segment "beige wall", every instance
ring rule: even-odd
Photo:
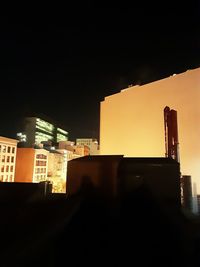
[[[122,154],[126,156],[139,157],[157,157],[165,155],[164,122],[163,110],[167,105],[172,109],[177,110],[180,151],[181,172],[185,175],[192,175],[193,180],[197,185],[198,191],[200,194],[200,102],[200,68],[193,70],[189,70],[184,73],[151,83],[146,85],[130,87],[114,95],[106,97],[101,103],[100,126],[100,154]]]

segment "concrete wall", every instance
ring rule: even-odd
[[[192,70],[189,70],[184,73],[141,86],[130,87],[116,94],[107,97],[101,103],[100,126],[100,151],[101,155],[111,154],[122,154],[133,157],[162,157],[165,155],[164,122],[163,110],[167,105],[172,109],[177,110],[180,151],[180,161],[182,174],[192,176],[192,181],[197,184],[197,189],[200,193],[200,140],[199,142],[200,134],[200,68]]]

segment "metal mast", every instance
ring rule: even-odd
[[[174,110],[169,108],[167,105],[164,109],[164,119],[165,137],[165,156],[168,157],[172,158],[179,162],[179,148],[178,135],[177,116],[177,111]]]

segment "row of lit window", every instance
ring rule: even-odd
[[[38,173],[46,173],[46,168],[36,168],[35,171],[36,175]]]
[[[36,121],[36,127],[40,129],[44,130],[51,133],[54,131],[54,125],[50,123],[40,119],[41,118],[37,118]]]
[[[45,161],[40,160],[36,160],[36,166],[46,166],[47,164],[47,162]]]
[[[1,172],[5,172],[3,171],[8,172],[13,172],[14,170],[14,166],[13,165],[9,166],[10,165],[4,166],[5,165],[1,166]]]
[[[47,159],[47,156],[43,154],[37,154],[36,157],[38,159]]]
[[[10,153],[15,153],[15,147],[8,146],[4,145],[0,145],[0,152],[7,153],[5,152]]]
[[[57,132],[59,132],[65,135],[68,135],[68,132],[60,128],[57,128]]]
[[[62,134],[58,133],[57,134],[57,142],[61,141],[65,141],[68,140],[68,137]]]
[[[8,176],[10,175],[1,175],[0,181],[3,182],[9,182],[13,181],[13,175]]]
[[[14,163],[14,156],[7,156],[7,157],[4,155],[2,155],[2,158],[0,155],[0,161],[3,162],[9,162]]]

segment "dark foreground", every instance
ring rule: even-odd
[[[187,217],[181,212],[172,207],[161,207],[149,196],[147,192],[140,192],[115,200],[104,199],[95,192],[86,195],[82,194],[70,198],[70,199],[54,197],[44,201],[29,203],[1,203],[0,208],[1,215],[0,224],[0,234],[1,238],[0,247],[0,266],[49,266],[136,266],[200,266],[199,254],[200,250],[200,236],[198,232],[200,224],[198,220]]]

